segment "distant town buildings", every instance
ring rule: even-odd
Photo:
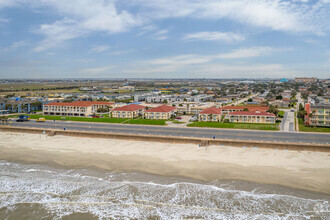
[[[305,77],[296,77],[295,80],[295,82],[302,82],[306,83],[307,82],[312,83],[317,82],[317,77],[309,77],[311,78]]]

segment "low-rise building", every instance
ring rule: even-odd
[[[305,125],[311,126],[330,127],[330,105],[311,105],[310,103],[306,103],[305,105],[305,109],[307,113],[307,114],[305,117]]]
[[[242,111],[246,109],[249,111],[262,111],[267,112],[265,111],[269,110],[269,107],[259,106],[226,106],[222,108],[219,109],[221,110],[223,114],[228,114],[232,112]]]
[[[54,102],[46,104],[43,107],[43,114],[46,115],[68,116],[86,116],[91,115],[97,112],[97,109],[102,108],[109,108],[115,104],[110,102],[96,101],[75,101],[73,102]]]
[[[167,120],[171,118],[171,117],[175,115],[176,109],[177,108],[170,106],[166,105],[162,105],[145,111],[144,116],[145,119],[157,119]]]
[[[214,107],[210,107],[202,111],[198,114],[198,120],[201,121],[205,121],[220,122],[221,120],[222,115],[222,111],[218,108]]]
[[[128,104],[128,105],[121,107],[116,108],[111,111],[112,117],[115,118],[135,118],[139,116],[142,116],[144,112],[145,108],[146,107],[141,105],[135,104]]]
[[[235,112],[230,112],[227,116],[226,114],[226,119],[227,119],[232,123],[260,123],[275,124],[276,120],[276,118],[275,114],[263,111],[237,111]]]

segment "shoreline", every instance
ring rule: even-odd
[[[322,193],[330,194],[330,162],[328,153],[305,151],[301,152],[266,149],[219,146],[199,147],[195,144],[175,144],[95,138],[60,136],[48,137],[44,135],[35,134],[0,132],[0,160],[15,161],[32,164],[37,163],[76,169],[87,168],[100,169],[115,172],[139,172],[164,176],[183,177],[204,181],[223,180],[241,180],[266,184],[273,184]]]

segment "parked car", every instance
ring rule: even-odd
[[[99,118],[101,117],[97,115],[93,115],[92,118]]]
[[[181,120],[183,118],[181,117],[176,117],[176,119]]]
[[[192,121],[197,121],[197,118],[193,117],[189,120]]]
[[[45,122],[45,118],[39,118],[35,121],[38,122]]]

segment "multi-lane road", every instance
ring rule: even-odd
[[[311,143],[330,144],[330,134],[318,133],[298,133],[278,131],[273,132],[271,131],[260,131],[244,130],[222,129],[198,128],[178,128],[162,126],[131,125],[118,124],[98,123],[73,122],[61,121],[47,121],[43,123],[39,123],[33,120],[26,122],[13,122],[10,126],[29,127],[56,129],[77,130],[88,131],[122,133],[135,134],[144,134],[168,136],[202,137],[208,138],[231,139],[248,140],[269,141],[292,142]]]

